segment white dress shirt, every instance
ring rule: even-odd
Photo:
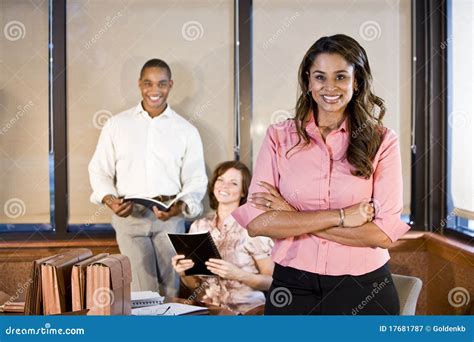
[[[152,119],[140,104],[135,107],[116,115],[109,119],[102,129],[96,150],[89,165],[90,180],[93,191],[90,199],[92,203],[100,204],[104,196],[111,194],[117,196],[130,196],[153,197],[159,195],[174,195],[182,193],[187,193],[182,199],[186,204],[189,216],[198,216],[202,210],[201,201],[206,192],[207,180],[205,168],[202,144],[198,130],[194,126],[171,109],[169,105],[161,115]]]

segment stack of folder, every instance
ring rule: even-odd
[[[67,311],[71,311],[71,269],[74,264],[93,255],[90,250],[81,248],[73,250],[60,254],[40,259],[33,262],[31,273],[31,281],[26,294],[25,311],[25,315],[59,314]]]
[[[92,256],[91,250],[85,249],[77,249],[72,251],[59,254],[43,262],[41,266],[41,282],[43,302],[43,311],[45,315],[60,314],[65,312],[72,311],[71,292],[71,276],[73,265]]]
[[[122,255],[111,255],[104,253],[94,256],[89,249],[76,249],[67,252],[40,259],[33,262],[31,273],[31,281],[26,294],[25,315],[44,315],[84,313],[89,309],[89,314],[98,315],[118,315],[131,313],[131,267],[129,259]]]

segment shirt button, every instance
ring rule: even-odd
[[[322,241],[322,245],[326,245],[327,243],[327,241]]]

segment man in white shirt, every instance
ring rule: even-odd
[[[166,233],[184,233],[184,220],[181,215],[182,211],[188,217],[198,216],[202,210],[201,201],[206,192],[207,180],[201,139],[197,129],[171,109],[167,102],[168,95],[173,86],[170,67],[163,61],[158,59],[152,59],[143,66],[138,84],[143,100],[136,106],[109,119],[102,129],[96,150],[89,166],[90,181],[93,190],[91,201],[97,204],[105,204],[113,211],[112,222],[121,253],[129,257],[132,265],[132,291],[152,290],[168,296],[176,296],[179,286],[179,278],[172,268],[171,257],[175,254]],[[123,197],[131,196],[148,197],[161,196],[162,202],[182,193],[186,194],[167,212],[160,211],[155,207],[152,212],[139,205],[124,201]]]

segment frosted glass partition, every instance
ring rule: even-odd
[[[141,98],[137,85],[140,68],[150,58],[161,58],[168,62],[173,72],[174,85],[169,98],[170,105],[198,128],[203,141],[208,172],[219,162],[233,157],[233,1],[155,1],[114,1],[110,0],[90,1],[73,0],[67,2],[67,87],[68,108],[70,223],[82,224],[110,222],[110,212],[89,203],[90,187],[88,178],[87,165],[94,151],[101,128],[108,117],[138,104]]]
[[[0,26],[1,30],[0,45],[0,174],[1,178],[0,195],[0,224],[39,224],[50,223],[50,194],[48,152],[49,135],[48,122],[48,2],[4,0],[0,2]]]
[[[253,85],[253,109],[252,132],[253,160],[255,160],[268,125],[293,115],[296,101],[297,79],[297,70],[305,52],[319,37],[341,33],[349,35],[356,39],[367,51],[373,74],[375,93],[386,101],[387,111],[384,121],[385,125],[392,128],[399,134],[401,147],[404,183],[404,213],[408,214],[410,210],[410,186],[411,176],[410,161],[411,103],[411,6],[409,0],[395,0],[313,1],[254,0],[253,5]]]

